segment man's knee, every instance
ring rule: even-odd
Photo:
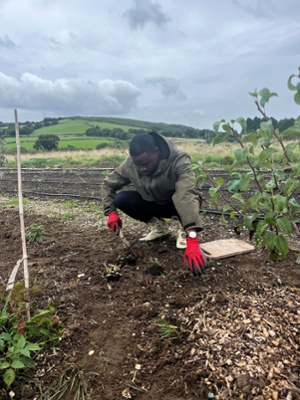
[[[141,201],[141,197],[137,192],[131,191],[122,191],[124,192],[119,192],[116,196],[114,201],[117,208],[122,209],[120,210],[126,209],[129,207],[131,208],[137,206]]]
[[[119,209],[123,209],[121,208],[125,207],[123,206],[128,204],[128,195],[125,194],[125,192],[121,192],[117,194],[114,201],[116,206]]]

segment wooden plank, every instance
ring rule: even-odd
[[[255,250],[255,247],[243,241],[236,239],[221,239],[223,240],[218,240],[210,242],[201,243],[201,248],[206,254],[209,259],[220,259],[251,252]]]

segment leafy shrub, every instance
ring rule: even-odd
[[[10,387],[14,381],[19,370],[26,368],[34,368],[33,355],[50,344],[54,345],[58,343],[63,333],[63,327],[59,318],[56,314],[52,304],[45,310],[40,311],[34,316],[30,320],[26,321],[24,316],[25,312],[25,304],[26,292],[23,284],[17,282],[6,298],[4,294],[5,291],[2,283],[0,301],[1,308],[0,319],[0,376],[7,387]],[[34,286],[31,291],[34,292]]]
[[[269,249],[270,259],[275,261],[280,257],[285,257],[289,251],[286,237],[291,235],[293,228],[293,224],[299,222],[300,216],[300,205],[294,195],[300,191],[300,164],[295,151],[299,146],[299,141],[286,144],[284,140],[290,137],[300,137],[300,115],[295,121],[294,125],[280,132],[274,127],[272,118],[268,117],[264,108],[271,98],[278,95],[265,87],[261,90],[250,93],[258,110],[263,115],[263,120],[255,131],[248,133],[246,120],[241,117],[229,122],[222,120],[214,124],[214,129],[217,134],[212,144],[221,143],[231,137],[241,146],[235,151],[233,163],[228,169],[231,179],[227,187],[230,193],[227,197],[221,189],[225,184],[223,177],[209,178],[208,169],[214,167],[213,163],[205,165],[203,161],[198,162],[199,171],[198,179],[205,178],[211,181],[212,186],[209,191],[212,201],[217,204],[221,197],[225,203],[222,216],[223,220],[225,212],[230,214],[232,218],[239,218],[240,223],[236,229],[240,230],[244,226],[250,230],[250,236],[260,247]],[[292,80],[296,77],[300,78],[300,74],[290,76],[288,83],[288,88],[296,92],[294,99],[296,103],[300,105],[300,83],[293,85]],[[248,173],[239,173],[240,168],[248,168]],[[249,198],[250,188],[252,193]]]

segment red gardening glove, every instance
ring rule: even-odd
[[[201,249],[200,247],[200,243],[198,239],[199,238],[188,238],[186,239],[187,245],[184,256],[184,266],[190,270],[195,276],[197,275],[201,275],[204,271],[204,270],[207,265],[207,260],[205,255]]]
[[[118,235],[122,226],[122,221],[116,211],[112,211],[108,216],[108,219],[107,224],[109,227],[111,229]]]

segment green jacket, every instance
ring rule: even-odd
[[[200,215],[199,217],[201,198],[194,184],[195,175],[191,168],[191,159],[187,153],[178,150],[173,142],[155,132],[151,132],[160,151],[161,155],[161,159],[155,172],[150,176],[140,175],[130,156],[119,166],[105,178],[103,188],[104,214],[107,215],[111,212],[116,210],[114,202],[114,198],[118,190],[129,184],[133,185],[135,190],[139,193],[144,200],[161,204],[164,204],[172,200],[181,220],[182,225],[184,229],[191,228],[201,230]]]

